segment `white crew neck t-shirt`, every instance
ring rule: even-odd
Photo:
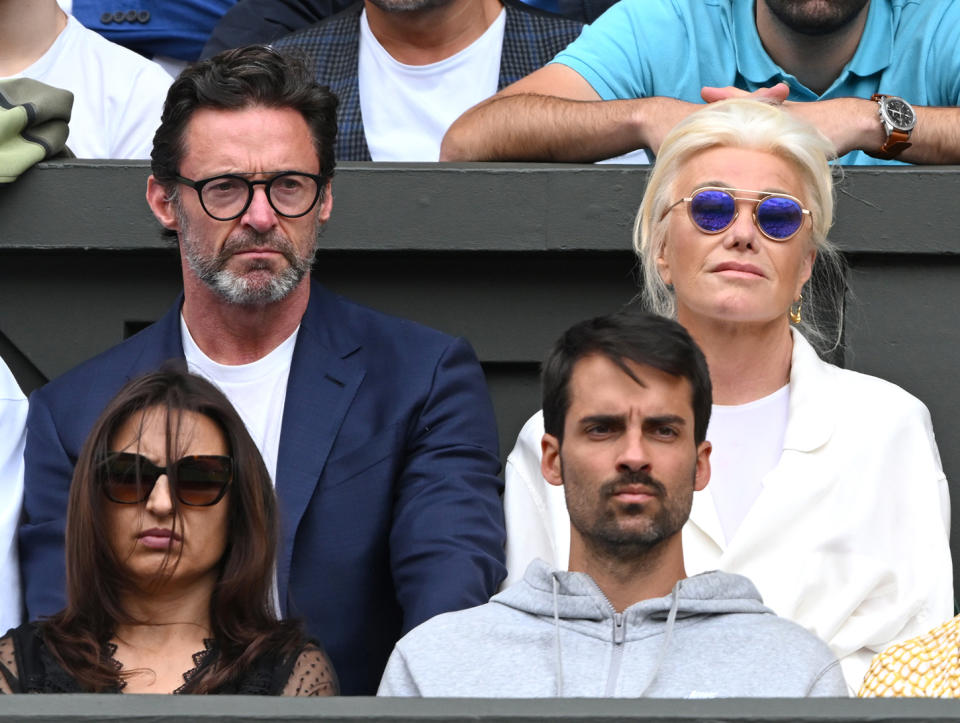
[[[395,60],[383,47],[371,32],[365,11],[361,12],[358,69],[360,105],[367,144],[373,161],[438,161],[441,140],[450,125],[467,109],[494,94],[497,89],[506,17],[505,9],[498,16],[482,35],[469,46],[442,61],[425,65],[406,65]]]
[[[790,385],[788,384],[769,395],[746,404],[729,406],[713,404],[706,438],[712,443],[710,492],[728,545],[763,489],[763,477],[777,465],[781,456],[789,411]]]
[[[150,157],[154,133],[159,124],[164,100],[173,78],[158,65],[130,50],[111,42],[79,23],[72,15],[68,15],[67,25],[46,52],[30,66],[13,76],[29,78],[73,92],[74,98],[66,146],[79,158],[145,159]]]
[[[210,359],[197,345],[193,339],[181,314],[181,333],[184,352],[189,371],[210,380],[225,394],[240,416],[263,458],[272,480],[275,485],[279,444],[288,378],[299,327],[284,341],[264,357],[250,363],[239,365],[224,365]]]

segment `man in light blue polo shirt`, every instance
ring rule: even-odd
[[[956,0],[621,0],[549,64],[468,111],[447,132],[440,160],[547,160],[592,161],[640,148],[656,149],[669,129],[701,103],[750,92],[783,103],[818,126],[835,143],[841,163],[868,164],[903,161],[917,163],[960,163],[960,53],[960,3]],[[909,128],[910,105],[915,113],[915,128]]]

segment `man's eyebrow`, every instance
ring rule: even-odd
[[[269,176],[274,176],[291,173],[296,173],[310,175],[320,175],[309,172],[291,169],[285,169],[281,170],[239,171],[226,171],[216,175],[232,175],[245,177],[250,176],[262,175]]]
[[[643,418],[643,424],[648,425],[665,425],[686,426],[687,420],[680,415],[668,414],[663,415],[650,416]],[[582,417],[579,421],[580,425],[595,424],[599,423],[606,424],[623,423],[625,419],[625,415],[615,414],[596,414]]]
[[[600,423],[604,424],[623,423],[625,419],[625,415],[609,414],[598,414],[594,415],[588,415],[583,417],[579,420],[581,425],[593,424]]]
[[[647,417],[644,420],[644,424],[652,426],[661,425],[668,425],[685,426],[687,422],[684,417],[677,415],[666,414],[668,415],[663,415]]]

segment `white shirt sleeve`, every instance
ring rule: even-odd
[[[0,585],[0,631],[5,631],[20,624],[22,616],[21,591],[16,538],[23,493],[23,455],[27,409],[27,401],[6,365],[0,361],[0,501]]]

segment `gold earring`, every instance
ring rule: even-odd
[[[795,324],[800,324],[802,321],[802,315],[801,311],[802,303],[802,294],[800,294],[798,299],[791,305],[788,314],[791,322]]]

